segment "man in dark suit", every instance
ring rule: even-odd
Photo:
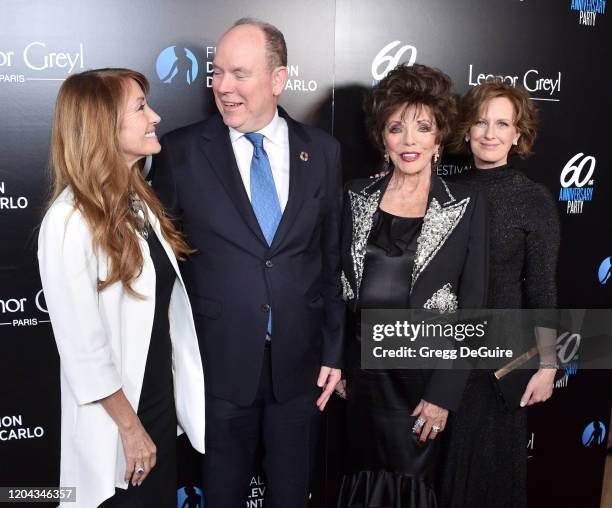
[[[167,134],[162,141],[163,149],[154,166],[154,187],[171,214],[178,219],[190,245],[198,251],[184,264],[183,273],[193,308],[205,372],[206,394],[206,451],[203,462],[206,507],[216,508],[244,506],[250,474],[254,471],[257,447],[263,445],[267,482],[266,507],[306,507],[313,453],[320,416],[340,376],[344,306],[341,296],[340,263],[341,170],[339,145],[330,135],[292,120],[277,104],[288,76],[285,40],[281,32],[270,24],[243,18],[227,31],[218,42],[214,65],[213,90],[219,115]]]

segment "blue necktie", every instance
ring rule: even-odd
[[[246,133],[245,136],[252,144],[254,149],[250,167],[250,179],[251,203],[255,214],[268,245],[271,245],[282,216],[280,205],[269,160],[263,146],[264,134],[256,133]],[[270,310],[268,324],[268,333],[272,335],[272,314]]]

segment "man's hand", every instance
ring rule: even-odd
[[[316,385],[324,389],[316,402],[316,404],[320,411],[323,411],[326,405],[338,382],[341,378],[341,370],[324,366],[322,366],[318,378]]]

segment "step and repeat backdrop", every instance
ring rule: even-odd
[[[87,69],[103,67],[128,67],[143,72],[151,82],[150,103],[163,119],[157,130],[162,133],[201,119],[215,111],[210,88],[216,39],[239,17],[250,15],[272,22],[284,32],[289,49],[289,80],[280,102],[296,119],[318,126],[333,134],[342,143],[344,179],[372,174],[382,163],[366,139],[361,106],[363,94],[399,62],[429,64],[449,73],[460,95],[492,74],[527,89],[540,110],[541,123],[533,157],[515,163],[531,178],[546,185],[558,200],[562,237],[558,282],[561,308],[608,308],[612,297],[612,172],[608,117],[612,112],[612,13],[607,12],[606,0],[311,0],[296,2],[276,0],[182,0],[33,1],[3,0],[0,6],[0,416],[0,486],[54,486],[59,482],[59,362],[36,264],[37,229],[49,194],[47,163],[52,112],[58,88],[67,76]],[[529,411],[529,504],[539,507],[599,507],[610,416],[610,372],[581,371],[578,363],[568,364],[550,401]],[[327,411],[311,505],[332,508],[344,456],[343,403],[335,399]],[[197,459],[182,440],[177,506],[196,506],[202,496]],[[254,470],[247,507],[264,506],[265,478]],[[439,165],[439,174],[450,175],[470,170],[466,161],[448,160]],[[566,340],[562,350],[572,349]]]

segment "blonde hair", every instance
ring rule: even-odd
[[[102,250],[110,259],[107,279],[98,281],[98,292],[119,280],[129,294],[139,297],[130,285],[141,273],[144,261],[138,238],[138,220],[129,210],[131,196],[136,195],[145,203],[159,220],[163,236],[170,244],[177,258],[193,252],[166,215],[160,202],[142,176],[140,162],[128,168],[120,148],[118,137],[121,116],[127,95],[126,86],[130,79],[134,80],[146,95],[150,87],[144,75],[129,69],[109,69],[92,70],[70,76],[61,86],[56,102],[51,139],[50,165],[53,179],[53,194],[50,203],[69,185],[73,193],[75,208],[79,210],[91,229],[94,248]]]

